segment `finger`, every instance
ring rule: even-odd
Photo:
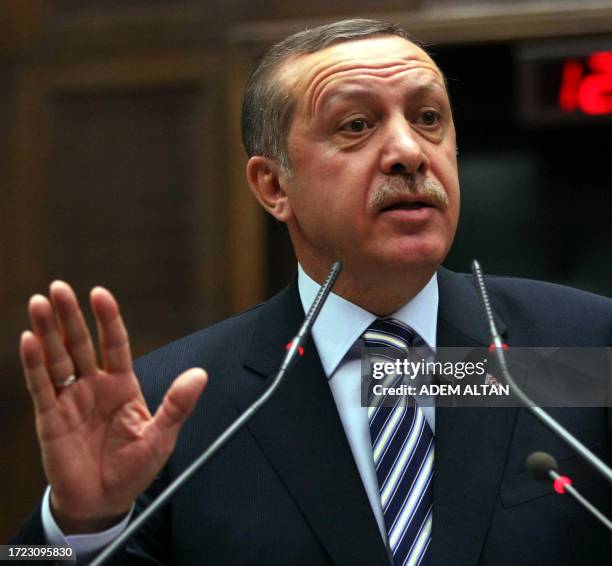
[[[96,356],[89,330],[86,324],[75,294],[69,285],[61,281],[54,281],[50,287],[51,300],[57,314],[62,331],[65,345],[72,358],[79,376],[94,375],[97,370]]]
[[[166,435],[175,436],[179,433],[180,428],[192,411],[205,387],[208,379],[205,370],[198,368],[193,368],[183,373],[177,377],[166,394],[161,405],[158,409],[153,420],[160,433]]]
[[[28,309],[34,332],[39,341],[48,372],[54,384],[59,384],[75,373],[75,368],[73,362],[66,349],[60,334],[53,311],[52,307],[47,298],[41,295],[34,295],[30,300]]]
[[[128,334],[122,319],[117,302],[109,291],[101,287],[95,287],[90,294],[91,305],[96,318],[100,340],[101,355],[105,369],[110,372],[127,373],[132,371],[132,362]]]
[[[26,331],[21,335],[20,348],[20,355],[27,386],[33,401],[35,408],[38,413],[43,413],[53,407],[56,401],[56,392],[46,368],[44,355],[42,347],[37,337],[31,331]]]

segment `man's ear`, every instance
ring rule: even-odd
[[[285,176],[281,174],[281,169],[279,164],[274,160],[270,158],[262,156],[252,156],[247,163],[246,172],[247,180],[250,188],[255,197],[265,210],[281,222],[286,222],[292,217],[292,209],[284,189]]]

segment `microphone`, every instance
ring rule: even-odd
[[[504,380],[508,383],[523,406],[556,435],[577,452],[612,485],[612,470],[595,454],[582,443],[563,426],[529,398],[513,379],[507,367],[504,350],[508,348],[502,341],[497,329],[480,265],[476,259],[472,261],[472,271],[476,280],[476,284],[489,326],[489,330],[492,338],[491,348],[494,349]]]
[[[556,459],[548,453],[539,451],[530,454],[526,461],[526,467],[529,474],[532,478],[539,481],[545,481],[550,479],[549,472],[552,470],[558,470],[558,465]]]
[[[612,522],[608,519],[573,487],[571,479],[558,473],[558,465],[556,459],[551,455],[545,452],[532,452],[526,460],[526,467],[529,474],[533,479],[541,481],[552,481],[555,492],[561,495],[565,493],[568,493],[612,532]]]
[[[164,505],[170,500],[172,496],[188,482],[212,457],[222,447],[248,422],[270,398],[278,388],[284,377],[304,353],[304,344],[310,335],[311,330],[342,268],[342,264],[337,261],[333,265],[324,282],[320,288],[297,334],[287,346],[287,351],[278,371],[269,387],[248,408],[242,415],[238,418],[188,467],[168,486],[152,504],[148,507],[105,549],[104,549],[89,566],[101,566],[137,531]]]

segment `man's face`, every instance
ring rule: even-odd
[[[328,270],[332,260],[344,261],[345,271],[356,275],[389,272],[404,273],[413,269],[435,269],[446,256],[455,234],[459,211],[459,195],[455,133],[449,101],[441,72],[424,51],[399,37],[386,36],[336,44],[316,53],[291,59],[280,70],[279,79],[297,100],[288,138],[292,175],[280,180],[291,208],[287,223],[298,258],[310,274],[316,277]]]

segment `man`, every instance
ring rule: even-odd
[[[102,288],[92,290],[91,301],[99,328],[103,367],[98,369],[89,333],[71,289],[61,281],[51,285],[50,300],[35,295],[29,306],[34,331],[23,333],[21,351],[26,379],[34,401],[43,461],[50,486],[42,506],[20,532],[21,543],[70,541],[85,560],[124,529],[136,501],[136,513],[203,451],[267,386],[332,261],[342,260],[344,268],[313,332],[313,344],[274,397],[242,432],[135,538],[118,560],[130,563],[229,564],[599,564],[610,563],[609,539],[604,529],[572,502],[556,499],[549,486],[528,480],[523,467],[526,455],[537,448],[555,453],[592,501],[607,512],[609,490],[571,451],[525,412],[517,409],[428,409],[413,405],[391,414],[420,423],[416,446],[424,440],[423,459],[402,449],[391,455],[390,475],[380,478],[380,468],[386,466],[368,409],[359,405],[359,352],[381,324],[408,331],[404,342],[422,340],[428,347],[488,345],[489,339],[474,287],[469,279],[439,268],[454,238],[459,210],[455,131],[443,75],[427,54],[401,28],[381,21],[350,20],[296,34],[272,48],[249,80],[243,108],[243,139],[250,158],[246,169],[249,186],[263,207],[287,226],[300,266],[298,281],[263,305],[145,356],[136,365],[144,396],[132,371],[128,339],[113,297]],[[510,346],[610,346],[612,301],[552,285],[494,278],[488,281],[494,307]],[[556,415],[588,445],[604,453],[609,440],[605,409],[556,411]],[[416,469],[404,468],[389,501],[385,491],[398,462],[409,459]],[[412,436],[392,432],[402,445]]]

